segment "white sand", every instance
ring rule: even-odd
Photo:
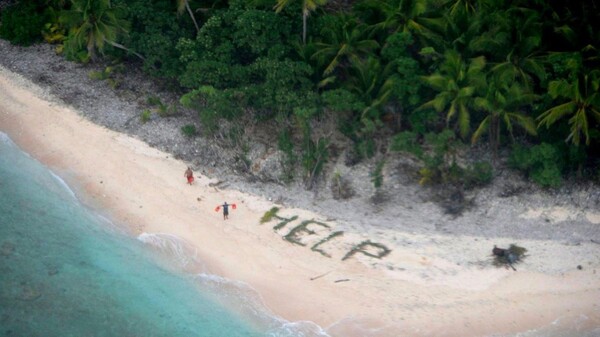
[[[258,291],[267,306],[277,314],[292,321],[309,320],[327,328],[331,336],[477,336],[509,333],[540,328],[560,321],[568,331],[579,317],[587,317],[583,325],[588,328],[600,326],[600,245],[591,242],[573,246],[550,241],[519,240],[519,245],[528,248],[530,255],[518,266],[518,272],[492,266],[489,255],[492,245],[507,246],[520,238],[499,238],[494,241],[479,237],[429,236],[392,231],[346,232],[318,246],[330,258],[311,250],[312,246],[337,230],[335,222],[328,222],[318,215],[300,209],[281,209],[278,215],[288,218],[297,215],[299,219],[276,231],[277,219],[262,225],[258,221],[274,204],[256,196],[210,187],[208,177],[198,177],[194,186],[187,186],[183,173],[187,164],[132,138],[100,127],[85,120],[75,111],[44,99],[43,91],[4,68],[0,68],[0,131],[7,133],[21,148],[46,165],[79,191],[78,197],[92,207],[108,210],[110,217],[127,228],[131,236],[146,233],[164,233],[182,238],[194,246],[200,259],[211,273],[246,283]],[[383,244],[393,251],[381,260],[359,253],[345,261],[341,260],[354,246],[366,240]],[[534,209],[521,216],[528,218],[546,216],[554,221],[564,220],[575,215],[567,208],[555,209]],[[324,223],[331,228],[312,223],[308,228],[316,234],[299,233],[299,240],[307,246],[294,245],[282,238],[303,221],[312,219]],[[224,201],[238,204],[226,222],[213,208]],[[600,223],[598,212],[584,214],[591,222]],[[382,249],[368,245],[367,251],[377,255]]]

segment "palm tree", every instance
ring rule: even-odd
[[[118,10],[110,6],[110,0],[71,0],[72,8],[62,12],[59,21],[64,24],[69,28],[69,39],[74,47],[80,48],[85,45],[89,57],[93,62],[97,57],[97,51],[102,52],[106,43],[132,53],[143,60],[143,56],[130,50],[124,46],[116,42],[117,37],[119,33],[124,33],[127,22],[119,18],[118,14]]]
[[[496,157],[498,145],[500,144],[500,134],[502,123],[513,139],[513,126],[517,125],[533,136],[537,134],[536,127],[534,120],[520,111],[523,106],[530,104],[537,98],[517,82],[513,81],[510,85],[496,79],[492,79],[491,83],[487,86],[487,90],[484,96],[475,98],[473,106],[477,109],[486,112],[487,116],[483,119],[471,137],[472,143],[476,143],[482,135],[487,134],[495,158]]]
[[[445,57],[437,73],[429,76],[423,77],[423,81],[439,93],[431,100],[422,105],[419,109],[428,108],[432,108],[439,112],[445,111],[448,125],[453,118],[457,118],[458,127],[461,137],[465,138],[469,135],[470,129],[470,110],[479,90],[485,87],[486,82],[484,70],[486,62],[483,57],[474,58],[467,64],[455,50],[450,50],[445,53]]]
[[[600,19],[600,13],[597,1],[566,2],[558,1],[543,2],[546,12],[546,16],[544,22],[558,35],[550,37],[549,43],[554,45],[553,50],[578,50],[583,52],[585,61],[599,62],[600,58],[600,36],[598,28],[598,23]]]
[[[469,15],[469,17],[459,16],[452,16],[447,12],[443,14],[443,25],[441,29],[436,29],[437,35],[437,39],[431,39],[432,46],[439,50],[444,50],[453,49],[458,51],[466,57],[474,55],[481,55],[482,53],[477,50],[472,48],[473,44],[481,37],[485,20],[485,14],[478,12]]]
[[[365,25],[349,17],[344,16],[340,25],[336,27],[328,27],[324,32],[325,41],[314,43],[318,50],[311,56],[326,65],[323,74],[325,76],[332,74],[335,69],[341,65],[348,65],[343,62],[353,59],[357,59],[364,55],[368,54],[379,46],[377,41],[370,39],[365,36]]]
[[[433,39],[435,35],[430,28],[435,26],[439,30],[443,26],[443,22],[442,18],[430,18],[426,16],[431,10],[431,0],[396,0],[392,1],[378,0],[372,0],[364,3],[364,7],[383,14],[383,20],[372,25],[371,28],[376,31],[381,31],[390,34],[398,32],[409,32],[420,38],[429,39]]]
[[[178,15],[181,15],[186,9],[193,22],[196,29],[197,33],[199,32],[199,27],[192,11],[190,7],[189,2],[188,0],[176,0],[177,6],[177,11]]]
[[[302,36],[302,40],[304,44],[306,43],[307,25],[307,19],[311,12],[315,11],[318,7],[326,4],[328,0],[302,0],[302,15],[303,25]],[[277,14],[279,13],[290,4],[294,0],[278,0],[274,8]]]
[[[362,99],[366,107],[361,114],[361,119],[364,123],[366,119],[373,120],[379,117],[382,108],[389,100],[393,92],[395,81],[395,77],[392,71],[393,64],[389,62],[388,66],[383,66],[379,60],[374,57],[370,57],[365,60],[361,60],[355,58],[351,60],[350,76],[345,83],[348,89]]]
[[[456,17],[458,16],[465,17],[472,15],[479,11],[484,4],[485,6],[485,1],[479,0],[450,0],[445,4],[451,16]]]
[[[553,99],[562,98],[566,100],[566,102],[553,107],[541,114],[538,118],[540,126],[544,125],[548,128],[556,122],[564,117],[569,116],[570,132],[566,140],[571,142],[578,147],[581,141],[581,135],[585,136],[585,144],[590,145],[590,121],[595,120],[600,124],[600,70],[597,69],[587,72],[582,68],[581,71],[570,79],[561,79],[549,82],[548,92]]]
[[[539,52],[542,39],[541,22],[538,14],[534,11],[522,8],[511,8],[506,11],[499,14],[509,19],[508,32],[504,34],[494,34],[505,36],[504,41],[495,48],[489,51],[497,55],[502,55],[502,59],[493,66],[491,70],[505,82],[510,84],[514,80],[519,80],[530,91],[533,87],[533,74],[539,81],[543,81],[547,78],[543,63],[544,59]]]

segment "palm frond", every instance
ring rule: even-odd
[[[491,117],[490,116],[486,116],[479,125],[477,129],[474,132],[471,138],[471,143],[474,144],[479,140],[481,136],[488,132]]]
[[[566,38],[569,41],[573,41],[576,39],[576,35],[574,30],[569,26],[568,25],[564,25],[562,26],[556,27],[554,28],[554,32],[559,34]]]
[[[513,120],[530,135],[537,135],[537,129],[534,119],[529,116],[528,116],[518,113],[512,112],[514,113],[506,113],[505,115],[508,120]]]
[[[550,81],[548,88],[548,92],[552,98],[556,99],[557,97],[561,97],[570,98],[572,95],[572,84],[563,79],[560,80]]]
[[[468,68],[467,75],[472,76],[482,72],[486,65],[486,62],[485,57],[481,56],[472,59]]]
[[[457,95],[458,98],[461,98],[472,97],[474,93],[476,88],[472,86],[468,86],[459,89]]]
[[[442,92],[435,97],[433,101],[433,106],[437,112],[442,112],[445,108],[451,101],[451,96],[447,93]]]
[[[580,141],[580,133],[584,134],[586,141],[586,145],[589,145],[590,140],[589,133],[589,125],[585,108],[579,108],[575,114],[569,119],[569,123],[571,126],[571,133],[570,137],[572,136],[574,145],[579,145]]]
[[[447,78],[439,74],[433,74],[433,75],[422,77],[422,80],[433,88],[440,91],[445,90],[447,87],[448,80],[447,82]]]
[[[547,128],[554,124],[558,120],[559,120],[565,116],[572,113],[576,107],[575,102],[567,102],[552,108],[548,110],[543,113],[537,118],[539,120],[538,127],[544,124]]]
[[[450,106],[447,113],[447,123],[449,124],[451,119],[452,119],[457,112],[457,107],[455,102],[452,102],[450,105]]]
[[[590,110],[590,114],[600,123],[600,111],[593,107],[590,107],[589,110]]]
[[[488,112],[493,112],[493,104],[487,99],[480,97],[478,97],[474,99],[473,103],[473,107],[480,110]]]
[[[273,8],[277,14],[278,13],[279,13],[286,7],[291,3],[291,0],[277,0],[277,1]],[[178,1],[178,2],[182,2],[182,0],[179,0]],[[186,1],[187,0],[183,0],[184,1]]]
[[[461,136],[465,139],[466,139],[469,133],[470,129],[470,115],[467,108],[464,104],[460,104],[459,107],[458,123]]]

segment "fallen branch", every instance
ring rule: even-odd
[[[311,282],[313,280],[315,280],[322,277],[327,275],[328,274],[332,272],[333,271],[329,271],[325,273],[314,277],[310,278]]]
[[[210,187],[216,187],[226,182],[223,182],[225,181],[219,180],[216,182],[211,182],[207,185]]]

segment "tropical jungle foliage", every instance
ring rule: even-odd
[[[422,183],[444,182],[458,166],[452,153],[462,146],[482,143],[494,159],[502,149],[512,151],[510,163],[544,186],[558,186],[563,178],[574,175],[600,181],[600,6],[598,0],[580,1],[506,0],[229,0],[18,0],[1,8],[0,37],[24,46],[41,40],[59,44],[66,57],[81,62],[93,62],[102,57],[137,62],[150,75],[160,78],[185,91],[180,103],[196,109],[205,129],[217,131],[220,119],[249,118],[278,125],[280,149],[287,155],[286,166],[301,165],[307,185],[311,187],[329,156],[330,136],[313,133],[314,120],[336,120],[340,130],[353,145],[354,162],[373,157],[376,164],[374,172],[380,172],[388,150],[410,153],[423,161]],[[482,178],[473,181],[487,181],[490,173],[488,168],[479,171]]]

